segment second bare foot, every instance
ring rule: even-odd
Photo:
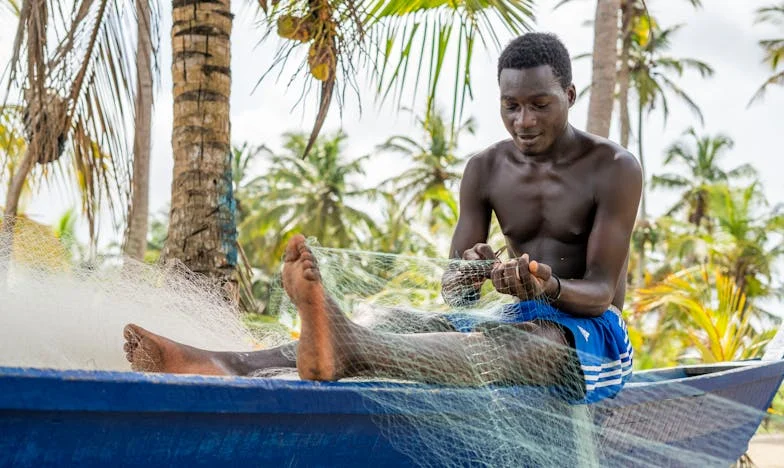
[[[123,347],[126,354],[126,358],[130,363],[133,370],[143,372],[181,373],[208,375],[232,375],[233,373],[222,363],[218,353],[202,350],[173,341],[148,331],[136,325],[130,324],[124,328],[124,337],[126,341]]]
[[[282,277],[284,288],[298,310],[302,324],[297,356],[297,367],[300,378],[310,380],[336,380],[345,376],[349,359],[347,351],[351,343],[352,331],[355,327],[343,314],[325,292],[315,258],[306,245],[304,236],[298,235],[291,239],[287,247]]]

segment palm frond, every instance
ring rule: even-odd
[[[661,187],[671,189],[687,187],[690,185],[689,179],[683,176],[676,174],[664,174],[660,175],[654,175],[652,178],[652,188],[659,188]]]
[[[133,64],[135,28],[129,28],[128,23],[134,21],[134,5],[116,4],[107,0],[82,0],[76,3],[70,16],[61,14],[57,2],[35,0],[23,3],[11,62],[6,101],[15,93],[26,106],[28,119],[26,123],[31,155],[40,163],[54,162],[57,170],[73,173],[80,182],[83,209],[90,225],[90,235],[95,233],[96,216],[101,205],[106,205],[117,222],[124,216],[131,171],[131,144],[133,132],[135,69]],[[65,168],[58,157],[64,145],[69,147],[71,169]],[[41,36],[44,25],[50,37]]]
[[[782,71],[773,75],[766,80],[763,84],[755,93],[752,97],[747,105],[747,107],[754,103],[754,102],[763,98],[768,87],[772,85],[784,86],[784,69]]]
[[[308,60],[301,62],[296,75],[308,75],[322,82],[318,115],[306,149],[310,148],[321,127],[333,95],[338,98],[338,105],[342,107],[345,89],[350,86],[356,89],[357,64],[364,64],[376,86],[378,102],[382,103],[389,98],[402,106],[403,89],[413,81],[414,98],[417,88],[427,89],[428,108],[434,105],[436,90],[445,75],[444,60],[448,51],[457,50],[457,61],[453,77],[455,83],[452,94],[452,131],[459,120],[467,98],[472,97],[470,65],[477,41],[486,47],[501,48],[500,34],[514,36],[532,28],[533,0],[484,0],[480,2],[437,0],[385,0],[333,2],[318,0],[306,2],[302,1],[276,2],[271,9],[264,2],[261,7],[266,11],[268,29],[289,40],[281,42],[274,62],[261,79],[275,69],[283,70],[297,47],[309,45]],[[427,80],[426,86],[420,86],[420,80]]]

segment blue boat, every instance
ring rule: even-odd
[[[464,397],[465,393],[479,390],[387,382],[312,382],[275,379],[16,368],[0,368],[0,466],[171,466],[410,466],[419,463],[441,465],[430,446],[417,447],[416,437],[407,437],[404,450],[391,435],[416,431],[418,418],[429,419],[428,406],[417,402]],[[677,466],[682,464],[728,466],[745,452],[784,377],[784,360],[756,360],[638,372],[618,396],[589,406],[572,406],[564,420],[593,430],[574,429],[574,453],[580,456],[572,466]],[[456,460],[471,461],[475,454],[445,433],[439,453],[453,453]],[[493,390],[520,401],[538,391],[531,387],[509,387]],[[407,401],[407,414],[396,415],[396,406],[385,405],[384,401]]]

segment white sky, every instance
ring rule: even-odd
[[[693,10],[686,0],[648,0],[649,8],[662,26],[685,23],[673,39],[671,54],[675,57],[697,58],[710,64],[717,72],[712,79],[703,80],[695,73],[689,73],[678,82],[700,106],[705,116],[705,127],[698,132],[725,133],[735,139],[735,147],[724,161],[728,168],[748,161],[760,172],[770,204],[784,203],[784,160],[780,145],[783,131],[784,88],[772,88],[764,100],[747,109],[749,99],[771,71],[761,63],[762,53],[757,40],[784,35],[784,31],[765,25],[754,25],[754,10],[774,0],[705,0],[702,10]],[[253,92],[258,79],[271,62],[273,46],[257,45],[262,35],[254,26],[253,13],[255,9],[235,1],[235,20],[232,41],[232,90],[231,111],[233,141],[279,147],[283,131],[310,131],[315,110],[314,106],[292,108],[299,97],[297,85],[286,91],[287,78],[276,82],[269,79]],[[347,154],[354,157],[373,152],[375,146],[393,134],[420,135],[409,113],[396,113],[392,106],[374,107],[370,85],[359,79],[364,102],[361,119],[355,97],[350,92],[342,120],[335,105],[323,130],[330,132],[342,127],[349,135]],[[156,212],[169,203],[172,167],[171,133],[172,121],[172,103],[170,69],[170,3],[164,2],[164,39],[161,56],[162,88],[158,94],[154,118],[150,210]],[[471,153],[507,136],[498,115],[498,94],[495,63],[498,52],[479,49],[475,53],[472,74],[475,101],[466,104],[466,114],[474,117],[478,125],[477,134],[461,141],[460,153]],[[583,23],[593,19],[595,0],[577,0],[553,12],[554,0],[539,0],[537,29],[557,33],[574,56],[591,51],[592,29]],[[664,128],[660,113],[655,113],[645,120],[645,158],[651,174],[662,172],[663,151],[689,126],[700,127],[695,117],[673,97],[668,122]],[[27,208],[28,214],[44,222],[51,222],[68,208],[79,205],[74,196],[53,191],[39,194]],[[394,156],[378,155],[367,167],[367,183],[372,184],[400,171],[401,165]],[[13,19],[5,18],[0,23],[0,65],[8,61],[15,25]],[[579,90],[590,82],[590,60],[581,60],[574,65],[574,81]],[[660,214],[673,202],[675,195],[658,192],[649,198],[650,212]],[[587,113],[587,98],[575,104],[571,112],[571,123],[584,129]],[[451,84],[450,75],[445,75],[441,104],[446,105]],[[102,244],[117,237],[104,222]],[[617,126],[614,121],[612,137],[617,138]],[[636,142],[632,140],[630,150],[636,154]]]

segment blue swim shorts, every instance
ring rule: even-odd
[[[627,327],[618,310],[613,306],[598,317],[583,318],[572,315],[541,301],[524,301],[505,306],[501,311],[500,316],[493,319],[493,323],[515,324],[537,320],[556,323],[567,332],[567,338],[575,349],[585,383],[585,391],[584,398],[572,403],[593,403],[616,395],[631,376],[633,353],[628,334]],[[469,332],[486,322],[468,314],[454,313],[445,317],[458,331]]]

